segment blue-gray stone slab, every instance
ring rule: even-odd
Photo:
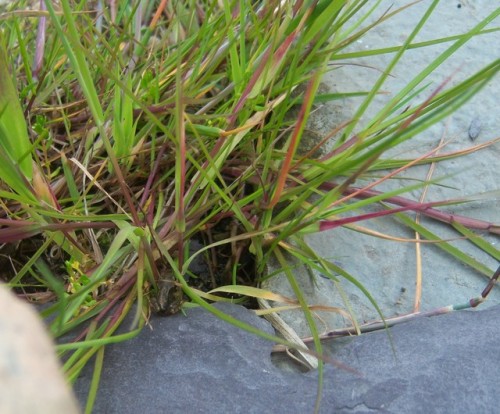
[[[106,347],[103,372],[94,413],[304,413],[313,412],[317,389],[317,373],[302,374],[282,371],[273,365],[270,358],[271,343],[235,328],[202,309],[191,309],[187,316],[155,317],[151,320],[152,329],[145,328],[136,339]],[[481,311],[461,311],[446,315],[420,319],[392,327],[390,339],[384,330],[352,338],[332,341],[324,345],[329,356],[358,371],[360,375],[330,365],[326,366],[320,413],[448,413],[459,412],[496,413],[500,408],[498,381],[500,370],[500,305]],[[221,310],[269,332],[273,332],[267,323],[242,307],[230,305],[218,305]],[[91,371],[88,365],[75,385],[76,394],[83,406],[91,379]]]

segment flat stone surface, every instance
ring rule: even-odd
[[[345,228],[338,228],[305,236],[305,241],[318,256],[337,263],[368,290],[386,318],[412,312],[418,295],[416,288],[417,263],[415,243],[380,239]],[[468,197],[477,198],[474,202],[440,207],[441,211],[499,224],[500,146],[498,142],[476,153],[437,163],[432,178],[444,178],[437,184],[429,187],[425,201],[440,201]],[[496,110],[500,93],[500,77],[497,73],[478,94],[447,118],[384,154],[383,158],[410,159],[436,149],[442,138],[448,143],[439,154],[461,150],[499,138],[500,118]],[[420,251],[422,287],[420,311],[427,311],[438,307],[461,304],[479,295],[488,282],[486,276],[463,264],[434,244],[422,244]],[[419,92],[410,102],[414,106],[421,104],[447,79],[450,87],[467,78],[500,55],[499,33],[489,33],[470,40],[426,78],[427,88]],[[362,292],[342,276],[336,284],[315,272],[315,285],[311,283],[304,266],[291,268],[309,304],[350,309],[359,323],[379,317],[374,307]],[[445,37],[467,32],[499,7],[498,1],[484,0],[464,1],[441,1],[416,38],[416,42]],[[428,47],[413,49],[406,52],[382,87],[386,93],[379,94],[360,121],[357,131],[369,124],[372,117],[420,72],[453,43],[447,42]],[[370,90],[380,74],[393,58],[393,53],[342,61],[343,65],[324,75],[322,86],[330,93]],[[370,50],[403,44],[432,2],[422,0],[392,17],[349,46],[346,51]],[[339,124],[352,118],[364,97],[336,100],[317,106],[309,121],[308,127],[320,140]],[[488,254],[448,226],[423,217],[422,225],[491,270],[490,277],[498,267],[498,256]],[[415,234],[392,216],[355,223],[360,226],[386,235],[407,239],[415,239]],[[429,171],[428,164],[413,168],[375,187],[379,191],[395,190],[424,181]],[[282,318],[301,335],[309,335],[309,329],[301,311],[281,313]],[[393,11],[413,3],[408,0],[382,0],[376,12],[363,24],[368,25],[388,10]],[[286,275],[279,274],[269,280],[269,289],[291,297],[295,296]],[[316,312],[328,329],[341,328],[349,324],[335,312]],[[494,248],[498,249],[499,235],[479,233]],[[500,289],[494,288],[485,306],[500,303]],[[417,189],[403,196],[418,202],[424,189]],[[482,128],[473,143],[470,138],[471,124],[475,136],[478,130],[473,124],[481,122]],[[379,207],[359,209],[358,214],[380,211]],[[500,21],[498,17],[487,27],[497,27]],[[358,180],[354,185],[361,187],[369,182]],[[270,263],[270,274],[280,268]],[[374,177],[382,176],[384,172],[373,172]],[[415,214],[407,213],[413,219]]]
[[[304,374],[285,372],[273,366],[270,356],[271,343],[233,327],[201,309],[191,309],[188,317],[178,316],[151,319],[152,329],[145,328],[136,339],[107,347],[100,387],[94,413],[227,413],[312,413],[317,389],[317,372]],[[325,370],[325,379],[320,413],[406,413],[497,412],[500,401],[497,384],[500,360],[497,346],[500,340],[500,305],[481,311],[463,311],[441,316],[416,320],[391,328],[392,349],[387,333],[380,331],[357,337],[331,341],[324,344],[328,355],[358,371],[360,375],[328,365]],[[266,322],[240,306],[218,305],[219,309],[270,333],[270,327]],[[83,404],[91,377],[90,364],[75,385],[76,394]]]

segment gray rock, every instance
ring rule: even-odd
[[[473,141],[478,137],[480,133],[482,128],[482,124],[480,119],[477,117],[471,121],[468,131],[468,135],[471,141]]]
[[[153,330],[146,328],[136,339],[107,347],[101,383],[95,406],[95,413],[187,413],[302,413],[313,412],[317,389],[317,372],[302,374],[281,371],[272,364],[270,357],[271,343],[228,325],[202,309],[189,310],[189,317],[177,316],[151,319]],[[385,330],[353,338],[332,341],[325,344],[326,354],[358,371],[360,375],[330,365],[326,366],[320,413],[367,413],[371,412],[406,413],[495,412],[500,403],[497,386],[500,358],[496,346],[500,338],[500,324],[494,322],[500,317],[500,305],[481,311],[464,311],[438,317],[424,318],[393,327],[390,332],[395,354]],[[270,328],[265,322],[240,306],[218,305],[221,310],[269,332]],[[87,366],[75,387],[78,398],[84,402],[92,371]]]
[[[28,305],[23,303],[8,291],[4,286],[0,285],[0,414],[23,414],[27,413],[42,414],[62,413],[67,414],[78,413],[77,403],[61,373],[59,364],[54,351],[52,342],[49,338],[36,312]]]
[[[464,303],[480,294],[488,282],[485,276],[462,263],[435,244],[420,245],[421,271],[421,294],[417,290],[417,257],[415,244],[380,239],[343,227],[304,236],[304,241],[318,256],[338,264],[369,291],[386,318],[412,312],[418,297],[421,312],[439,307]],[[437,163],[432,178],[439,182],[429,186],[425,201],[440,201],[471,197],[472,202],[439,207],[444,212],[498,224],[500,205],[498,194],[500,147],[497,143],[475,153]],[[497,73],[474,98],[446,119],[385,153],[382,158],[408,159],[422,155],[436,148],[442,139],[448,143],[439,154],[465,150],[473,146],[468,138],[487,142],[498,137],[500,118],[491,108],[495,108],[500,94],[500,77]],[[311,284],[305,269],[295,261],[290,268],[308,304],[350,309],[359,322],[380,318],[376,310],[359,289],[340,276],[338,284],[324,278],[315,270],[315,285]],[[421,91],[410,101],[413,106],[424,102],[447,78],[451,77],[449,87],[491,63],[493,50],[498,50],[498,34],[477,36],[461,48],[427,77],[425,82],[433,85]],[[445,37],[466,32],[498,8],[498,1],[476,0],[462,2],[440,1],[418,36],[419,41]],[[360,120],[358,130],[370,125],[374,116],[415,76],[452,44],[414,49],[404,54],[382,87],[385,93],[379,93]],[[370,90],[378,78],[380,70],[386,67],[394,56],[390,53],[347,60],[347,64],[325,74],[322,80],[323,93]],[[402,43],[431,4],[423,0],[407,8],[371,30],[342,52],[372,50]],[[316,136],[312,147],[342,123],[353,118],[364,97],[330,101],[316,108],[308,122],[309,136]],[[420,224],[491,270],[490,276],[498,266],[498,258],[488,254],[451,227],[423,217]],[[389,216],[355,223],[372,231],[405,239],[415,239],[415,233],[403,225],[394,217]],[[419,165],[399,174],[397,179],[390,179],[374,187],[380,192],[393,191],[425,181],[430,165]],[[287,275],[280,271],[281,267],[268,262],[270,278],[266,288],[287,296],[295,297]],[[287,312],[280,315],[299,334],[308,334],[308,325],[301,311]],[[371,24],[387,10],[396,10],[411,4],[406,0],[381,0],[377,10],[364,24]],[[345,327],[345,318],[334,312],[318,311],[328,330]],[[358,180],[353,186],[361,188],[387,172],[378,170],[369,180]],[[483,307],[500,302],[500,289],[494,289]],[[370,206],[340,216],[355,215],[380,211],[380,207]],[[494,248],[498,248],[499,235],[479,233]],[[423,194],[423,187],[402,195],[417,202]],[[325,145],[330,149],[338,137]]]
[[[331,392],[336,392],[335,405],[342,412],[356,412],[356,407],[361,412],[368,409],[399,413],[446,413],[471,411],[481,413],[497,413],[500,397],[495,391],[494,380],[498,374],[500,366],[500,357],[494,346],[500,338],[500,325],[494,322],[500,314],[500,305],[481,311],[463,311],[437,317],[425,318],[391,328],[391,336],[395,350],[394,354],[387,334],[381,331],[355,338],[342,348],[332,352],[333,356],[365,374],[362,380],[338,371]]]

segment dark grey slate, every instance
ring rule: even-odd
[[[202,309],[191,309],[186,317],[182,315],[151,319],[152,329],[147,328],[136,338],[127,342],[107,347],[100,388],[94,413],[312,413],[317,389],[317,373],[302,374],[282,371],[273,365],[270,358],[271,343],[226,324]],[[481,311],[467,311],[417,320],[390,328],[394,354],[386,331],[380,331],[353,338],[332,341],[325,345],[329,356],[360,372],[362,376],[328,365],[325,370],[325,378],[320,413],[452,413],[459,412],[494,413],[500,411],[500,394],[497,387],[500,374],[500,305]],[[269,325],[242,307],[220,304],[220,309],[271,333]],[[92,372],[87,368],[75,385],[76,395],[84,403]]]

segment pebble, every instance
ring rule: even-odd
[[[468,131],[468,135],[471,141],[475,141],[481,132],[482,126],[480,119],[476,117],[471,122]]]
[[[25,413],[44,414],[62,413],[67,414],[75,414],[79,413],[77,402],[68,384],[62,374],[60,365],[52,341],[49,337],[41,320],[35,311],[30,305],[19,300],[5,286],[0,284],[0,414],[21,414]]]

